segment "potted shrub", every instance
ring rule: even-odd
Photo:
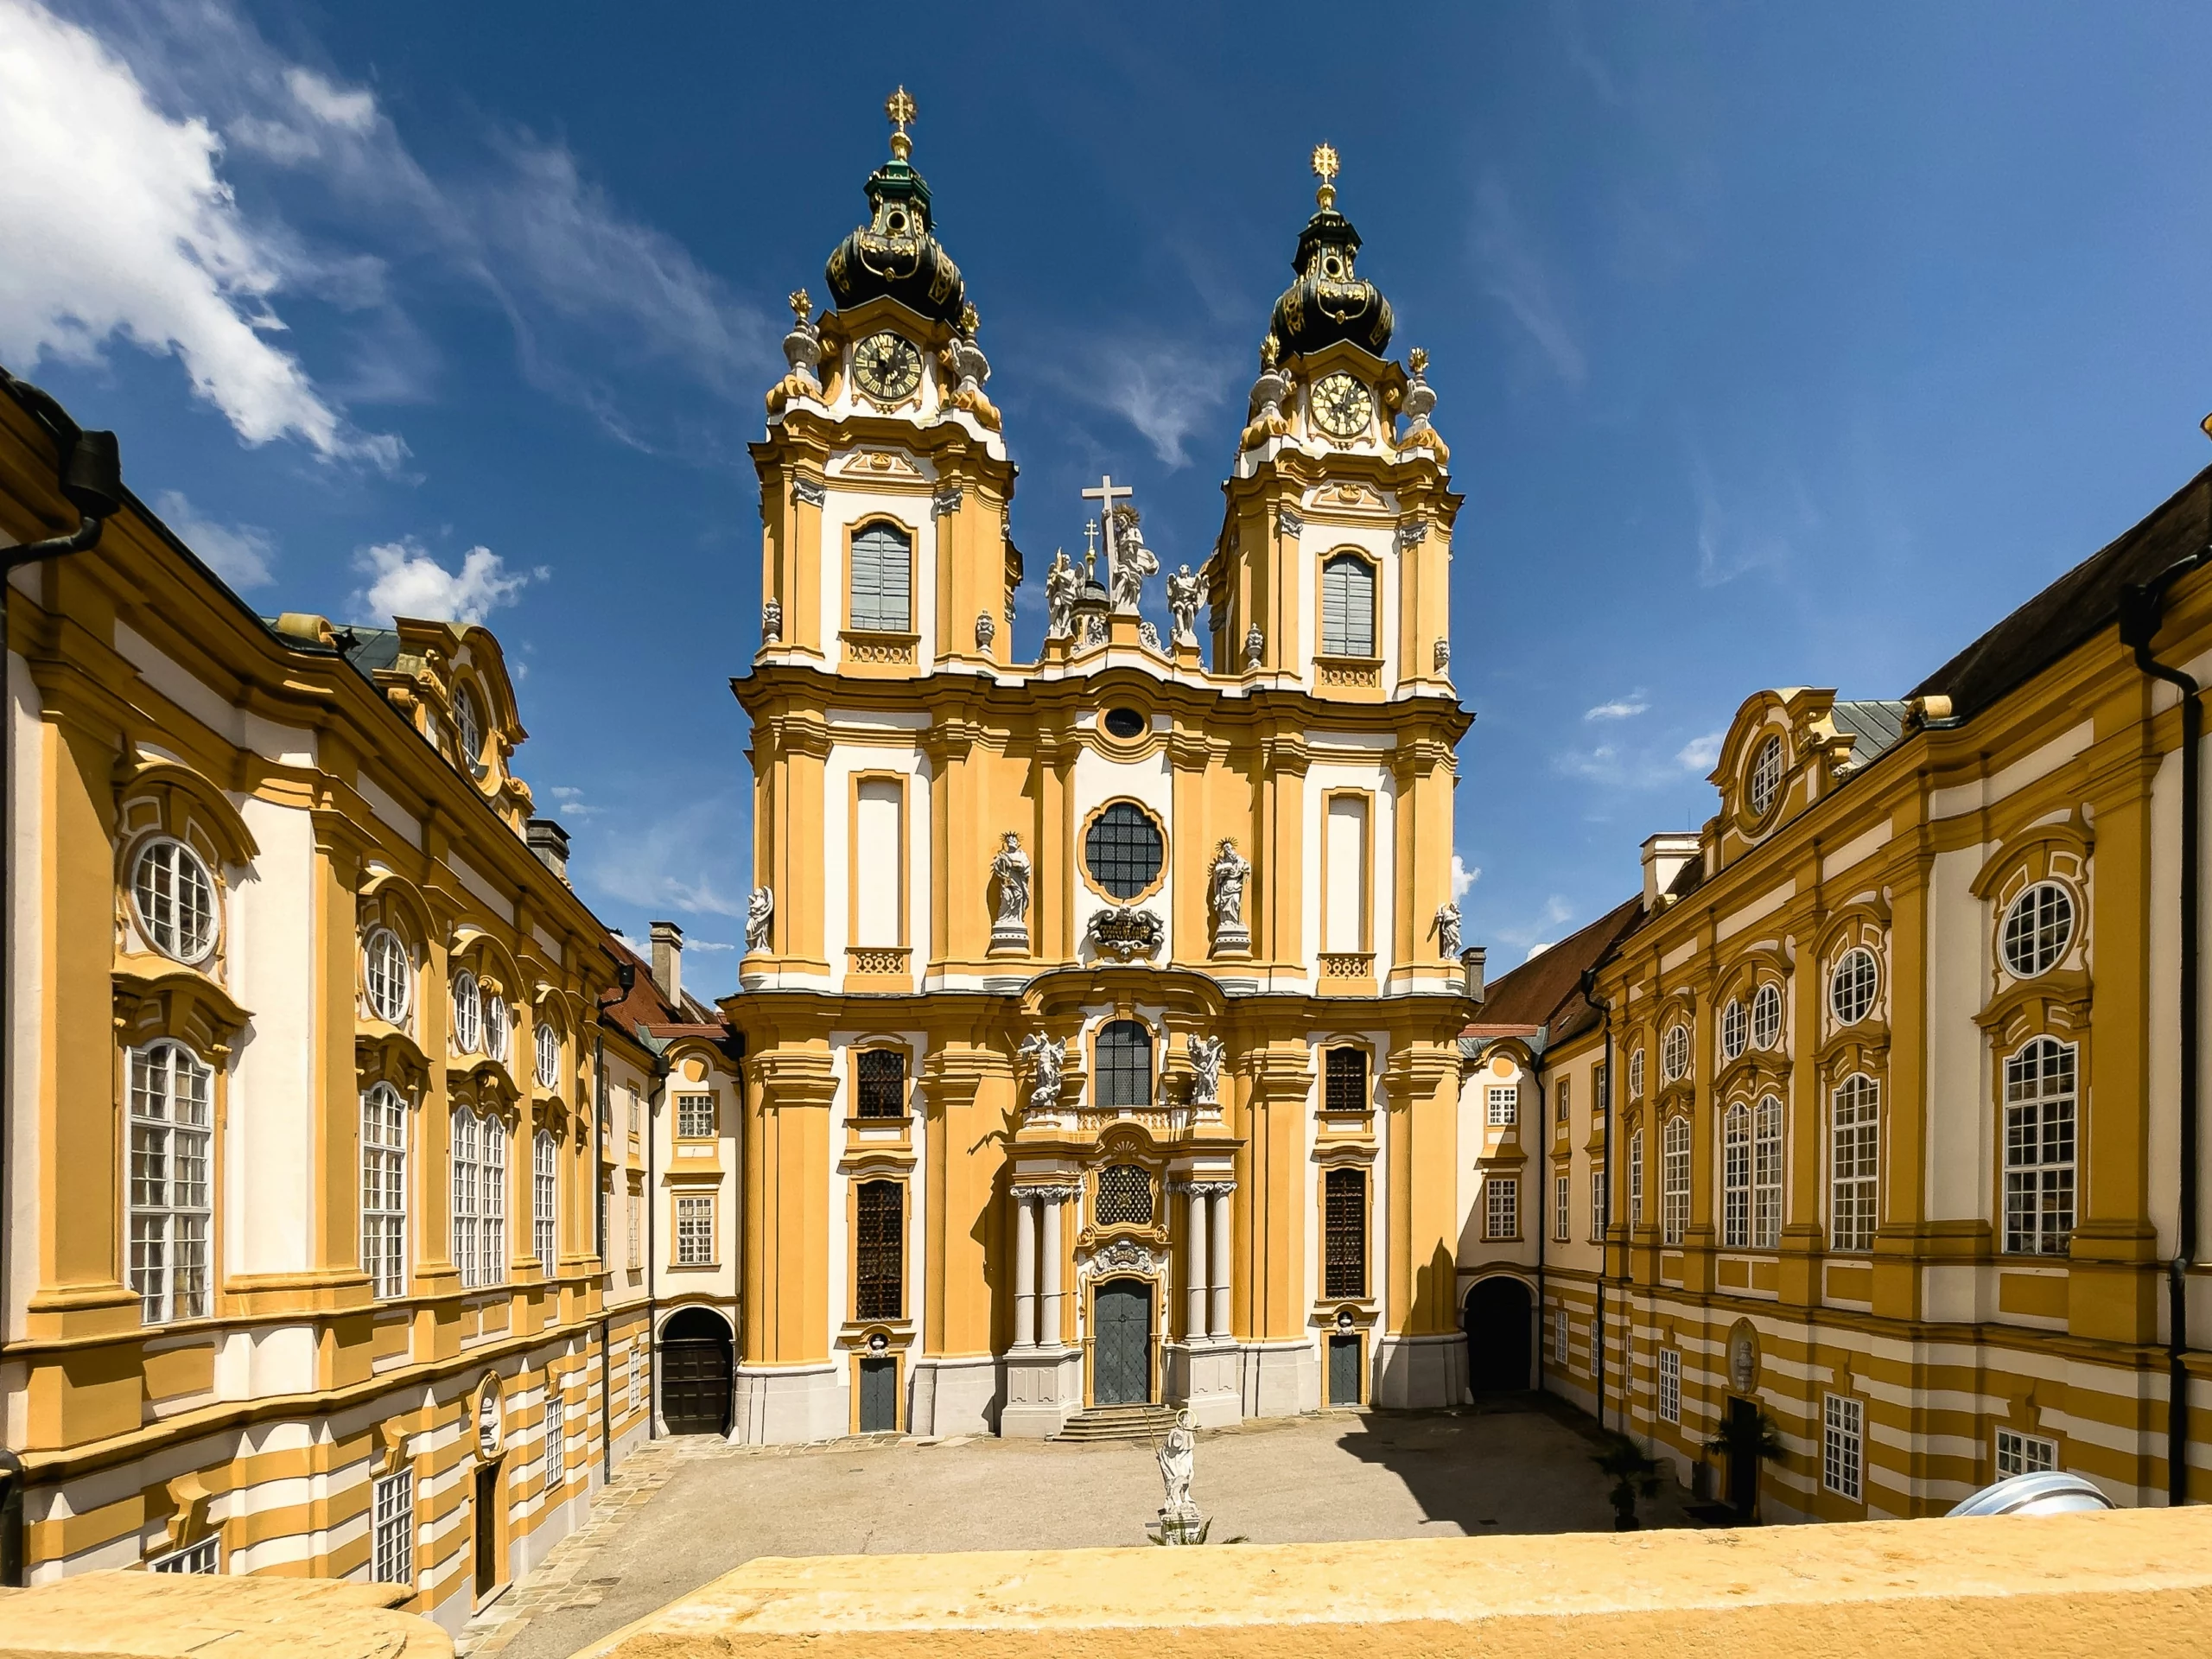
[[[1614,1483],[1608,1495],[1615,1510],[1615,1530],[1637,1530],[1639,1523],[1636,1510],[1638,1496],[1648,1498],[1656,1494],[1659,1484],[1659,1464],[1646,1454],[1628,1436],[1615,1434],[1606,1450],[1592,1459],[1601,1471],[1612,1478]]]

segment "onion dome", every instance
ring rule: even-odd
[[[831,254],[824,272],[834,306],[842,309],[879,297],[891,297],[925,318],[953,325],[960,318],[965,297],[962,275],[932,235],[930,191],[924,178],[910,164],[911,140],[905,128],[915,117],[916,104],[901,86],[887,102],[886,112],[893,124],[892,157],[868,176],[865,188],[871,214],[869,222],[849,233]]]
[[[1351,224],[1335,210],[1334,179],[1339,161],[1332,147],[1324,143],[1313,152],[1313,168],[1322,182],[1317,193],[1318,208],[1300,234],[1294,260],[1294,282],[1275,302],[1269,330],[1286,355],[1305,354],[1340,341],[1349,341],[1379,357],[1386,353],[1394,327],[1390,307],[1377,288],[1355,273],[1355,259],[1362,241]]]

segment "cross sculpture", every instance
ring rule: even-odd
[[[1095,579],[1096,571],[1096,543],[1099,526],[1097,519],[1093,518],[1085,520],[1084,529],[1086,540],[1085,573],[1087,577]]]
[[[1083,498],[1097,499],[1101,502],[1100,517],[1103,522],[1106,544],[1106,569],[1108,586],[1111,585],[1118,568],[1114,524],[1114,510],[1116,500],[1133,496],[1133,487],[1115,486],[1109,474],[1104,474],[1098,487],[1081,490]]]

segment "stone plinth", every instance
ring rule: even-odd
[[[1010,1351],[1003,1357],[1006,1391],[998,1432],[1005,1438],[1046,1438],[1058,1433],[1082,1405],[1082,1357],[1079,1350],[1056,1346]]]

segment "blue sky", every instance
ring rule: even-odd
[[[1471,871],[1465,934],[1507,966],[1630,892],[1641,838],[1708,817],[1710,744],[1751,690],[1790,683],[1891,696],[2212,461],[2196,423],[2212,403],[2202,308],[2212,251],[2202,101],[2212,12],[2179,5],[1586,6],[963,9],[679,7],[0,3],[0,359],[123,438],[126,477],[261,607],[374,621],[394,607],[478,611],[506,641],[532,735],[517,765],[574,836],[580,889],[632,938],[664,913],[688,927],[695,988],[730,988],[749,861],[745,725],[726,687],[758,638],[759,530],[750,460],[793,286],[812,288],[885,149],[882,99],[902,81],[920,103],[915,154],[976,305],[1020,480],[1013,522],[1033,566],[1082,540],[1079,486],[1106,467],[1135,483],[1150,542],[1172,563],[1206,554],[1260,336],[1313,196],[1306,156],[1324,137],[1342,151],[1341,200],[1400,319],[1396,346],[1427,346],[1463,506],[1454,560],[1454,673],[1478,721],[1462,751],[1456,845]],[[1016,646],[1034,647],[1039,598],[1027,590]]]

